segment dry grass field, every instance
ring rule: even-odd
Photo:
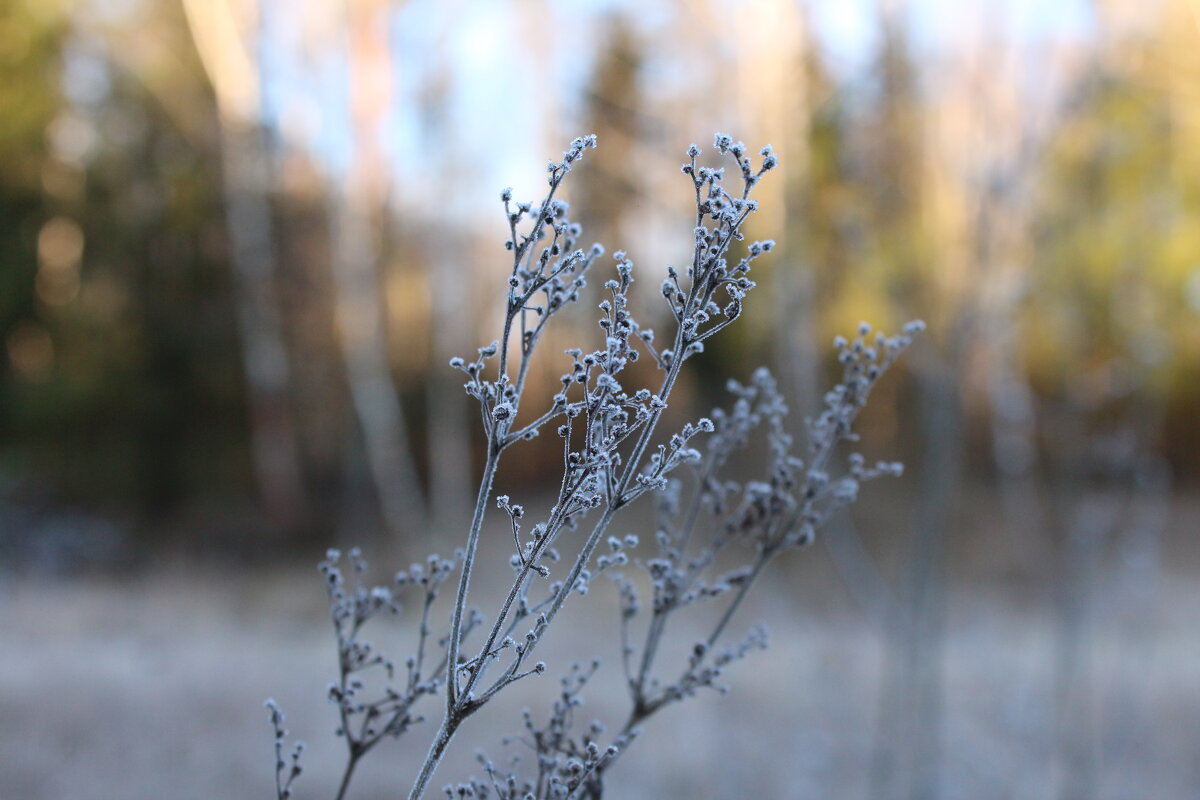
[[[244,800],[272,797],[271,743],[262,700],[274,695],[285,708],[293,734],[311,744],[298,797],[331,798],[341,755],[333,735],[333,709],[322,700],[334,666],[319,579],[307,570],[260,572],[162,565],[135,578],[80,580],[7,577],[0,586],[0,795],[27,800],[209,798]],[[851,603],[819,549],[796,571],[775,576],[741,620],[765,619],[772,636],[772,648],[735,667],[728,696],[709,694],[663,713],[612,773],[609,793],[616,798],[727,800],[751,797],[869,799],[871,767],[881,746],[876,735],[886,638]],[[1200,784],[1200,586],[1188,533],[1177,525],[1163,572],[1115,606],[1098,600],[1085,644],[1087,672],[1077,677],[1088,698],[1078,741],[1094,766],[1094,800],[1188,800]],[[1058,619],[1051,604],[998,575],[951,581],[940,661],[943,690],[939,772],[944,800],[1049,800],[1063,796],[1053,675]],[[614,599],[606,586],[576,605],[576,617],[547,648],[548,676],[470,722],[435,782],[438,786],[468,773],[476,746],[500,754],[499,738],[515,729],[521,703],[535,703],[569,653],[608,656],[608,673],[587,695],[589,712],[615,720],[625,700],[613,671]],[[401,797],[426,743],[417,732],[365,760],[353,796],[365,799]],[[404,619],[377,637],[381,645],[404,633]]]

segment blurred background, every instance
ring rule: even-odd
[[[722,402],[724,379],[769,364],[790,397],[798,435],[835,373],[829,343],[865,319],[889,331],[918,316],[930,329],[879,389],[861,424],[867,458],[906,461],[905,478],[867,487],[859,504],[761,593],[778,648],[731,679],[736,691],[677,712],[696,734],[661,751],[645,740],[614,775],[616,797],[1059,798],[1187,798],[1200,780],[1200,1],[1161,0],[751,2],[574,0],[0,0],[0,694],[0,780],[24,798],[269,796],[271,754],[260,700],[275,693],[317,751],[306,796],[328,796],[337,755],[322,691],[334,668],[313,562],[328,545],[361,545],[383,569],[461,541],[479,461],[478,416],[446,362],[496,338],[506,266],[501,188],[533,201],[544,186],[544,165],[580,133],[600,138],[566,186],[585,239],[628,251],[640,270],[640,319],[662,323],[661,270],[690,252],[689,186],[677,168],[690,141],[708,148],[717,129],[781,154],[781,166],[762,186],[751,236],[778,241],[742,319],[699,360],[680,390],[679,420]],[[558,462],[548,440],[507,461],[502,489],[535,501]],[[547,345],[593,347],[594,316],[582,306]],[[363,777],[362,797],[386,796],[396,767]],[[616,615],[607,596],[589,598],[599,626]],[[550,358],[537,378],[550,391],[563,364]]]

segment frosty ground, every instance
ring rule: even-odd
[[[310,745],[298,798],[331,798],[341,757],[332,708],[322,700],[333,671],[333,647],[316,570],[289,568],[269,571],[162,564],[136,577],[77,579],[7,577],[0,585],[0,773],[4,796],[28,800],[206,798],[236,800],[273,797],[270,731],[261,702],[274,695],[288,713],[291,731]],[[664,712],[610,775],[614,798],[827,798],[868,800],[876,740],[881,674],[888,662],[884,635],[857,608],[838,584],[826,557],[816,550],[800,567],[777,574],[740,618],[744,627],[761,618],[772,632],[771,648],[734,667],[729,695],[709,694]],[[1053,609],[1003,575],[951,582],[941,663],[944,687],[940,777],[945,800],[1056,798],[1063,772],[1056,755],[1052,669],[1058,621]],[[1099,605],[1087,642],[1090,729],[1082,732],[1096,769],[1095,800],[1192,798],[1200,781],[1200,586],[1194,564],[1168,557],[1169,568],[1115,609]],[[438,786],[471,772],[477,747],[502,757],[501,737],[517,729],[521,704],[539,711],[571,654],[605,658],[607,675],[588,694],[588,712],[615,721],[623,706],[615,651],[615,601],[607,585],[576,604],[575,622],[547,647],[548,675],[466,725],[455,752],[434,780]],[[420,730],[364,760],[354,798],[402,797],[426,744]],[[412,621],[403,618],[375,638],[384,647]]]

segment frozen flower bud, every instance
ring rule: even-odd
[[[687,155],[692,158],[698,157],[701,153],[700,149],[694,142],[687,148]]]
[[[512,418],[514,411],[513,407],[508,403],[498,403],[492,411],[492,417],[497,421],[505,421]]]
[[[835,501],[841,504],[847,504],[853,502],[857,497],[859,486],[858,481],[852,478],[847,477],[840,480],[835,486],[833,493]]]
[[[512,200],[512,188],[508,187],[503,190],[501,194],[501,200],[506,203]]]

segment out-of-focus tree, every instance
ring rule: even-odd
[[[1194,46],[1199,32],[1184,3],[1166,3],[1140,29],[1119,26],[1112,8],[1101,6],[1101,19],[1108,27],[1086,70],[1068,90],[1060,131],[1047,155],[1034,231],[1038,270],[1021,323],[1024,357],[1042,414],[1043,483],[1056,489],[1047,502],[1056,567],[1049,580],[1059,614],[1054,669],[1057,796],[1066,800],[1094,796],[1110,759],[1099,736],[1092,642],[1096,626],[1117,608],[1153,608],[1159,568],[1158,541],[1170,472],[1160,457],[1173,379],[1190,373],[1187,330],[1195,325],[1195,311],[1187,307],[1187,280],[1200,255],[1194,220],[1197,211],[1196,117],[1191,102],[1180,102],[1180,76],[1200,77]],[[1155,723],[1131,711],[1123,724],[1135,737]],[[1172,440],[1194,436],[1194,426],[1178,418]],[[1137,567],[1136,581],[1120,580]],[[1194,99],[1194,87],[1181,95]]]
[[[866,190],[867,210],[856,280],[843,299],[861,309],[870,307],[872,297],[855,295],[865,287],[884,288],[884,303],[928,317],[939,346],[923,348],[914,362],[917,393],[918,484],[906,565],[900,574],[891,618],[875,764],[872,771],[872,796],[935,797],[940,759],[940,643],[944,588],[945,543],[950,530],[962,455],[963,400],[957,374],[965,360],[967,307],[929,300],[938,275],[952,275],[959,265],[946,264],[947,226],[936,215],[931,172],[929,133],[924,124],[930,106],[923,95],[902,4],[882,4],[880,17],[881,37],[875,72],[877,94],[862,134],[867,137],[859,176]]]
[[[21,395],[27,391],[26,385],[46,382],[54,373],[55,349],[53,337],[39,317],[35,289],[38,260],[39,229],[53,213],[42,182],[56,193],[78,196],[77,171],[63,168],[43,170],[48,160],[46,133],[65,106],[58,80],[58,68],[66,27],[66,17],[49,2],[40,12],[20,0],[5,0],[0,5],[0,62],[4,76],[0,83],[0,159],[0,218],[5,222],[0,228],[0,333],[6,346],[0,365],[0,434],[10,441],[23,428]],[[63,122],[61,134],[67,135],[70,122]],[[69,268],[78,268],[78,260],[71,257]]]
[[[1072,393],[1138,392],[1168,398],[1163,446],[1174,462],[1192,467],[1200,430],[1191,411],[1200,400],[1200,344],[1200,232],[1194,222],[1200,211],[1200,116],[1196,110],[1196,81],[1200,80],[1199,27],[1189,1],[1163,3],[1159,13],[1135,28],[1116,27],[1122,18],[1113,7],[1099,5],[1106,26],[1105,46],[1086,75],[1072,89],[1062,131],[1048,157],[1035,233],[1043,271],[1022,323],[1025,362],[1041,394],[1066,400]]]
[[[7,455],[30,488],[48,493],[58,503],[83,503],[154,530],[199,495],[237,495],[241,487],[241,421],[235,344],[225,311],[230,292],[221,267],[223,236],[212,224],[217,188],[211,180],[213,141],[204,124],[211,107],[198,64],[188,57],[186,30],[177,6],[155,8],[139,20],[146,41],[136,49],[125,48],[117,21],[76,4],[5,3],[5,26],[17,46],[3,49],[16,80],[4,80],[5,168],[0,202],[18,204],[3,215],[2,239],[17,246],[5,255],[3,296],[6,375],[0,395]]]
[[[424,372],[424,449],[427,467],[431,519],[440,531],[458,530],[467,523],[472,500],[470,482],[463,477],[472,474],[476,424],[458,373],[447,366],[450,359],[468,353],[477,345],[474,326],[469,324],[437,325],[435,319],[467,321],[480,300],[472,291],[475,282],[462,280],[463,271],[483,271],[490,260],[467,255],[468,250],[447,246],[447,241],[460,237],[458,210],[476,187],[469,186],[471,172],[458,156],[462,141],[453,111],[453,100],[459,88],[457,71],[448,45],[454,28],[445,22],[434,23],[421,58],[396,57],[419,74],[415,106],[420,140],[417,149],[429,155],[424,167],[431,177],[426,203],[416,203],[407,208],[394,206],[401,239],[417,245],[403,251],[417,256],[396,268],[406,270],[410,278],[421,281],[429,301],[425,323],[428,346],[427,359],[417,372]],[[428,214],[429,203],[446,210],[439,214]]]
[[[298,529],[306,518],[297,431],[290,400],[291,378],[277,283],[279,271],[269,195],[274,184],[271,159],[262,122],[262,85],[257,63],[258,8],[255,3],[232,0],[185,0],[184,7],[195,44],[215,92],[220,137],[221,171],[231,263],[235,277],[238,325],[249,401],[255,471],[263,505],[275,523],[286,529]]]
[[[387,37],[387,5],[373,0],[358,0],[347,5],[344,19],[349,102],[347,125],[352,143],[345,174],[333,167],[329,190],[338,331],[352,397],[384,524],[391,535],[421,530],[427,517],[425,500],[418,479],[400,399],[391,371],[382,287],[382,227],[385,221],[389,169],[382,147],[383,125],[395,96],[391,83],[393,64]]]
[[[624,247],[636,230],[638,220],[630,218],[634,207],[649,202],[644,196],[636,166],[638,154],[651,130],[651,124],[645,115],[641,79],[644,61],[636,34],[630,22],[624,16],[614,15],[607,19],[596,62],[584,93],[585,105],[583,130],[596,134],[602,146],[578,167],[580,184],[587,186],[587,192],[572,204],[588,240],[604,243],[611,248]]]

